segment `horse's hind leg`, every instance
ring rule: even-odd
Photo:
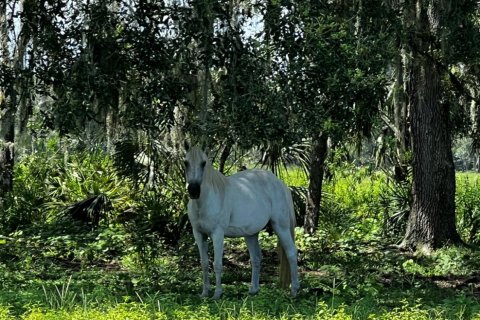
[[[277,224],[272,223],[272,226],[279,239],[280,243],[284,250],[290,267],[291,275],[291,293],[292,297],[296,297],[298,290],[300,286],[299,281],[297,261],[297,249],[295,245],[294,240],[290,231],[288,228],[282,228]]]
[[[259,290],[259,281],[261,265],[262,255],[258,240],[258,233],[251,236],[246,236],[245,238],[247,245],[249,251],[252,269],[251,286],[249,292],[251,294],[256,294]]]

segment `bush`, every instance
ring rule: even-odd
[[[383,212],[381,200],[381,195],[382,189],[386,182],[385,174],[377,172],[371,172],[366,168],[358,168],[351,166],[336,171],[332,179],[324,183],[321,213],[320,229],[329,230],[333,240],[343,239],[345,241],[366,241],[374,239],[381,235],[382,230]]]
[[[1,219],[0,232],[7,234],[16,229],[36,224],[49,223],[69,214],[79,220],[91,223],[101,217],[104,223],[108,222],[107,213],[111,211],[118,213],[133,205],[135,192],[129,181],[118,177],[112,160],[100,149],[85,151],[71,151],[62,147],[58,138],[54,137],[48,140],[46,149],[24,157],[14,166],[14,189],[0,204]]]
[[[457,178],[456,199],[455,197],[456,205],[457,225],[461,236],[468,242],[474,244],[480,244],[480,174],[476,173],[457,173]]]
[[[175,244],[184,232],[186,225],[186,220],[182,182],[176,177],[170,178],[168,183],[146,190],[143,186],[119,174],[112,157],[99,148],[83,149],[79,150],[74,147],[66,147],[58,137],[54,136],[45,141],[43,150],[21,158],[15,167],[14,190],[5,198],[0,200],[0,235],[9,235],[14,241],[6,241],[2,237],[0,245],[5,248],[0,255],[8,258],[31,261],[29,257],[24,257],[22,246],[29,246],[34,252],[35,258],[68,260],[77,263],[88,261],[107,261],[119,255],[119,251],[136,256],[136,261],[145,266],[153,262],[164,242]],[[43,251],[35,249],[42,242]]]

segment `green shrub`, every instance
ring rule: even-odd
[[[0,200],[0,235],[10,235],[13,241],[2,239],[0,257],[9,261],[20,260],[23,268],[32,268],[58,259],[83,265],[89,262],[96,261],[103,263],[124,255],[132,255],[143,269],[153,264],[162,247],[162,243],[175,244],[184,232],[186,225],[183,188],[179,179],[169,179],[167,183],[145,191],[144,187],[119,174],[111,157],[99,148],[81,149],[66,146],[70,144],[55,136],[44,141],[44,148],[33,154],[22,157],[15,167],[14,190],[5,198]]]
[[[278,174],[281,179],[287,186],[294,187],[306,187],[308,184],[308,178],[307,174],[301,167],[295,166],[291,166],[286,169],[284,167],[280,167],[279,173]]]
[[[376,172],[371,173],[368,169],[351,167],[335,173],[332,179],[324,183],[322,211],[320,224],[320,228],[324,228],[332,234],[332,239],[349,241],[368,240],[377,238],[382,233],[383,212],[381,204],[381,197],[382,187],[386,182],[386,178],[382,173]]]
[[[428,320],[433,318],[440,319],[444,317],[440,317],[441,313],[434,317],[430,314],[435,313],[435,310],[427,310],[423,309],[421,303],[411,306],[406,301],[402,301],[402,307],[397,307],[392,310],[379,315],[370,315],[368,319],[393,320]]]
[[[456,207],[457,223],[458,229],[463,239],[470,243],[476,244],[480,244],[480,174],[476,173],[457,173],[456,178]]]
[[[413,275],[430,276],[465,276],[474,273],[480,269],[480,254],[476,251],[468,248],[450,247],[437,250],[428,256],[420,256],[406,260],[402,266],[405,272]]]
[[[131,183],[127,180],[118,178],[113,162],[110,157],[100,150],[96,151],[74,153],[69,156],[65,163],[57,163],[55,173],[50,174],[46,179],[45,184],[48,194],[49,200],[44,204],[53,219],[60,213],[73,204],[98,195],[104,195],[112,205],[115,212],[119,213],[132,206],[134,197],[134,190]]]
[[[2,305],[0,305],[0,320],[13,320],[14,318],[10,313],[10,308]]]
[[[101,200],[105,205],[97,206],[100,210],[102,222],[107,222],[107,213],[111,211],[118,213],[133,206],[135,191],[129,181],[118,177],[112,159],[100,149],[84,151],[70,151],[62,146],[58,137],[52,137],[45,143],[46,149],[23,157],[14,167],[14,189],[0,204],[1,219],[0,232],[6,234],[16,229],[36,224],[41,224],[55,220],[69,214],[73,216],[82,212],[71,210],[89,199],[95,200],[94,204]],[[82,209],[86,220],[96,220],[91,217],[93,206],[91,202]]]
[[[87,309],[60,310],[43,310],[38,308],[34,308],[25,314],[21,319],[28,320],[117,320],[121,319],[140,320],[148,320],[152,319],[152,315],[147,311],[144,305],[138,304],[119,304],[105,310]],[[157,318],[162,320],[162,317]]]

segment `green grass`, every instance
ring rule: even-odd
[[[201,283],[198,255],[192,236],[186,232],[175,246],[161,245],[157,236],[140,228],[127,229],[136,221],[128,221],[124,224],[112,222],[93,230],[58,219],[25,227],[12,233],[0,243],[0,319],[296,319],[480,319],[480,252],[474,248],[447,248],[426,256],[419,254],[405,254],[390,246],[392,238],[384,237],[384,220],[390,209],[386,196],[396,196],[395,189],[386,187],[387,181],[383,173],[372,173],[363,169],[352,168],[339,172],[324,184],[324,199],[319,230],[315,235],[305,235],[299,227],[296,231],[301,275],[301,290],[297,299],[291,299],[286,291],[277,288],[276,238],[263,231],[260,236],[264,257],[261,276],[261,292],[254,296],[248,295],[250,268],[246,247],[242,239],[226,240],[223,279],[225,296],[219,301],[199,298]],[[457,213],[460,231],[465,239],[478,240],[477,220],[480,215],[480,181],[478,173],[457,174]],[[304,187],[307,183],[306,174],[297,168],[291,168],[280,175],[289,186]],[[164,209],[153,207],[152,212]]]
[[[471,243],[480,243],[480,174],[471,172],[467,172],[463,173],[457,173],[456,178],[456,200],[457,222],[458,228],[460,231],[462,238]]]
[[[79,265],[45,258],[21,270],[18,262],[3,264],[0,270],[0,319],[246,319],[480,319],[480,311],[478,271],[480,267],[480,252],[469,249],[446,249],[428,257],[403,254],[395,249],[373,244],[342,244],[318,251],[313,243],[304,247],[300,257],[302,287],[298,299],[291,299],[287,292],[277,288],[276,252],[270,245],[275,239],[264,234],[261,241],[266,242],[260,294],[253,296],[248,295],[250,271],[247,254],[244,246],[231,241],[226,244],[224,283],[224,297],[220,300],[202,299],[198,295],[201,286],[198,260],[192,239],[186,237],[179,248],[166,250],[147,271],[136,270],[131,261],[125,264],[121,260],[111,265]]]
[[[287,170],[283,167],[280,168],[280,172],[278,174],[281,179],[289,186],[294,187],[306,187],[308,184],[308,177],[305,171],[298,167],[293,166],[288,168],[288,170]]]

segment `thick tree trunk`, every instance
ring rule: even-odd
[[[320,134],[312,138],[312,146],[310,159],[309,182],[306,206],[306,211],[304,223],[304,229],[306,233],[312,234],[317,230],[320,211],[320,206],[322,195],[322,187],[324,172],[324,164],[327,154],[327,136],[324,134]]]
[[[460,238],[456,230],[455,221],[455,173],[451,148],[451,142],[449,122],[449,109],[447,104],[441,102],[441,72],[435,65],[431,58],[425,54],[430,48],[431,44],[424,42],[420,35],[435,32],[438,25],[432,25],[429,19],[433,17],[438,18],[438,12],[431,12],[437,8],[421,0],[417,0],[416,7],[415,22],[418,38],[414,38],[411,43],[413,60],[412,64],[410,90],[411,139],[413,155],[413,206],[407,224],[406,234],[401,246],[410,249],[419,249],[429,251],[448,244],[460,243]]]

